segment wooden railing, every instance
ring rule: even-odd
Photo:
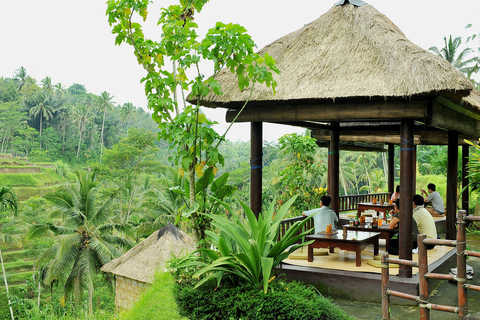
[[[286,232],[295,222],[300,221],[307,218],[306,216],[299,216],[297,217],[290,218],[286,219],[283,219],[280,225],[280,230],[278,238],[279,241],[284,236]],[[313,219],[310,219],[309,221],[298,230],[296,234],[299,234],[314,227],[314,223]]]
[[[339,211],[341,212],[352,211],[357,210],[357,204],[364,202],[372,202],[372,198],[376,198],[378,202],[382,200],[387,203],[390,198],[390,193],[386,192],[385,193],[363,194],[353,195],[341,196],[339,197],[340,207]]]

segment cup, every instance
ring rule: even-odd
[[[373,198],[372,201],[373,204],[376,204],[377,203],[377,199],[375,198]]]
[[[349,222],[351,227],[353,227],[354,222],[352,221],[354,220],[350,220],[350,222]]]
[[[390,206],[391,205],[393,204],[393,200],[391,198],[389,201]]]
[[[378,221],[378,225],[379,227],[382,226],[383,219],[382,221],[381,217]]]

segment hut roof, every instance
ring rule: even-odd
[[[433,95],[450,92],[456,95],[462,104],[475,112],[480,111],[480,100],[478,94],[463,100],[473,89],[472,83],[461,73],[443,59],[417,46],[408,40],[399,28],[383,14],[368,4],[358,7],[351,4],[334,6],[326,13],[316,20],[268,45],[259,51],[260,55],[267,51],[276,61],[282,75],[274,75],[278,85],[274,96],[271,89],[263,85],[255,86],[250,100],[251,104],[261,105],[265,102],[326,100],[330,101],[341,98],[363,98],[382,97],[404,98],[420,95]],[[235,76],[227,69],[223,69],[216,78],[222,86],[223,96],[217,96],[211,92],[201,103],[210,107],[229,107],[248,99],[250,89],[239,91]]]
[[[171,259],[172,255],[179,256],[191,252],[195,250],[195,245],[193,239],[185,233],[177,228],[173,224],[169,223],[168,225],[158,230],[120,257],[111,261],[103,266],[100,270],[139,281],[149,283],[153,283],[155,271],[164,269],[167,261]]]

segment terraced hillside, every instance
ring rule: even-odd
[[[54,170],[55,165],[51,163],[29,163],[27,159],[21,158],[15,158],[8,154],[0,154],[0,185],[11,185],[16,193],[20,201],[25,200],[33,196],[43,196],[48,192],[54,190],[56,186],[64,181]]]

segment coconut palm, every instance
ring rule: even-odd
[[[430,47],[429,50],[443,58],[454,66],[458,70],[466,75],[470,80],[472,75],[472,74],[478,72],[479,65],[480,61],[480,57],[475,57],[468,59],[465,58],[475,50],[468,47],[459,52],[459,48],[462,42],[461,37],[457,37],[453,39],[451,35],[448,39],[444,36],[444,48],[439,49],[435,46]]]
[[[22,65],[20,68],[16,70],[13,80],[16,82],[18,91],[20,91],[23,87],[27,81],[27,80],[29,77],[26,71],[26,70]]]
[[[86,127],[86,122],[89,121],[89,117],[91,113],[91,109],[90,104],[86,103],[80,103],[82,104],[78,104],[74,105],[72,110],[73,112],[73,122],[77,123],[79,131],[79,141],[77,151],[76,158],[78,158],[80,152],[80,148],[83,135],[84,132]]]
[[[103,156],[104,138],[104,128],[106,112],[109,110],[112,110],[115,104],[112,100],[114,98],[110,94],[105,91],[100,94],[99,99],[99,109],[103,114],[102,126],[101,131],[101,135],[100,142],[101,140],[101,145],[100,164],[102,161]]]
[[[7,186],[2,186],[0,189],[0,212],[8,211],[6,210],[9,209],[13,211],[15,216],[16,212],[17,214],[18,206],[18,199],[15,192],[14,191],[11,187]]]
[[[120,112],[120,116],[122,121],[127,128],[127,132],[129,127],[131,123],[131,119],[136,109],[136,108],[132,103],[128,102],[121,107]]]
[[[29,114],[31,116],[35,119],[40,115],[40,127],[39,132],[40,150],[42,146],[42,136],[43,118],[47,121],[52,118],[55,111],[55,109],[52,105],[51,100],[51,96],[45,92],[41,92],[37,97],[37,104],[30,109]]]
[[[51,77],[47,76],[45,78],[41,80],[42,88],[44,90],[50,93],[51,94],[53,94],[54,88],[53,83],[52,85]]]
[[[5,219],[1,218],[0,221],[0,261],[2,268],[3,276],[7,294],[9,293],[7,279],[4,266],[2,253],[1,248],[1,244],[6,244],[13,245],[19,247],[21,246],[20,233],[20,227],[21,227],[15,219]],[[0,212],[6,211],[8,209],[12,209],[16,214],[18,206],[17,201],[18,203],[17,197],[15,193],[11,188],[7,186],[3,186],[0,190]],[[9,299],[8,303],[10,306],[10,312],[12,319],[14,319],[13,312],[10,301]]]
[[[64,300],[68,299],[72,293],[78,303],[85,288],[88,292],[88,302],[90,315],[93,311],[93,304],[92,300],[94,289],[93,283],[94,275],[99,272],[101,267],[106,263],[122,254],[121,250],[131,247],[132,243],[124,237],[133,235],[129,228],[121,224],[110,223],[111,213],[109,209],[112,201],[112,196],[101,205],[97,199],[97,190],[96,173],[88,173],[76,171],[78,185],[67,185],[52,193],[48,193],[45,197],[51,205],[52,217],[61,219],[59,224],[48,223],[43,225],[33,225],[27,234],[27,238],[42,236],[50,232],[55,235],[55,244],[45,251],[38,261],[44,266],[43,282],[50,287],[55,282],[64,283]]]

